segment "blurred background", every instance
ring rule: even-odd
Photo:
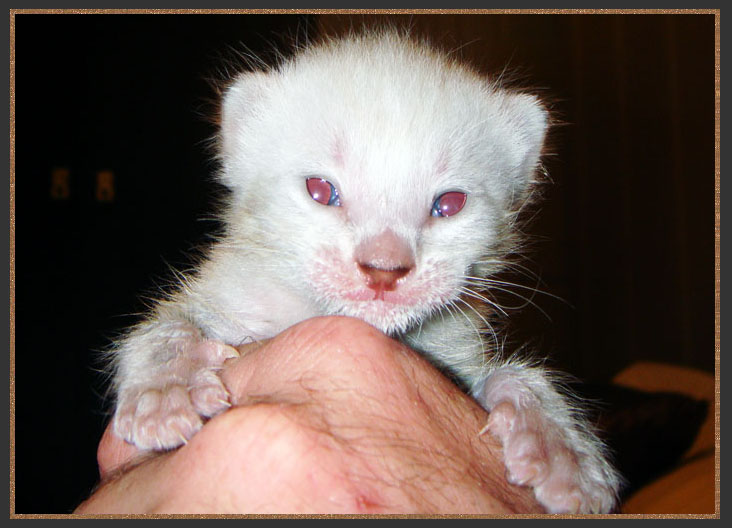
[[[86,497],[97,480],[95,448],[108,418],[104,379],[96,357],[144,308],[141,297],[165,281],[170,266],[185,267],[192,249],[207,244],[206,234],[216,230],[214,197],[221,191],[210,177],[215,168],[205,142],[216,132],[212,121],[215,93],[209,82],[239,50],[270,58],[274,46],[285,51],[295,42],[371,24],[407,26],[469,60],[486,73],[499,74],[507,67],[515,83],[543,96],[561,125],[553,130],[546,163],[551,181],[528,229],[533,245],[524,263],[536,276],[507,278],[552,294],[535,294],[529,304],[511,312],[511,342],[532,344],[559,367],[585,382],[579,392],[605,399],[604,414],[641,405],[608,389],[615,375],[636,361],[652,361],[713,374],[715,362],[714,254],[715,92],[714,15],[416,15],[392,16],[300,15],[81,15],[21,14],[15,16],[15,225],[16,229],[15,344],[15,513],[67,513]],[[706,406],[690,405],[688,418],[695,424],[708,415]],[[630,483],[634,489],[666,469],[659,466]],[[664,411],[677,418],[684,405],[668,400]],[[613,446],[621,460],[627,449],[619,439]],[[667,440],[679,427],[654,432]],[[506,298],[506,304],[524,305],[522,298]]]

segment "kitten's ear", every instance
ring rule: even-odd
[[[264,72],[257,71],[240,73],[223,93],[221,105],[219,143],[219,155],[225,165],[242,152],[246,146],[248,134],[251,134],[250,124],[258,113],[265,98],[272,80],[270,74]],[[222,174],[223,183],[230,185],[234,183],[226,174]]]
[[[507,95],[502,106],[508,117],[507,121],[511,130],[511,148],[514,157],[514,165],[517,169],[516,178],[517,176],[516,186],[519,193],[523,192],[534,179],[540,160],[549,124],[549,113],[539,99],[534,95],[522,93],[512,93]]]

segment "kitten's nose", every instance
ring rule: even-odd
[[[376,291],[378,296],[379,292],[394,290],[399,279],[407,275],[414,266],[414,256],[412,250],[407,242],[389,229],[380,234],[364,240],[356,249],[354,256],[360,270],[365,274],[368,287]]]
[[[377,291],[391,291],[395,289],[397,280],[405,276],[411,271],[411,267],[399,267],[391,269],[385,269],[362,263],[358,263],[359,268],[368,276],[368,287]]]

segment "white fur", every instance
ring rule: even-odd
[[[193,374],[216,364],[212,358],[191,360],[182,367],[177,357],[189,349],[175,343],[219,341],[234,347],[248,340],[271,337],[296,322],[318,315],[338,314],[359,317],[416,348],[463,383],[488,409],[507,401],[522,413],[524,392],[547,419],[538,434],[566,431],[567,441],[559,446],[572,456],[581,452],[582,492],[591,496],[599,486],[606,495],[577,506],[578,512],[610,509],[618,479],[602,455],[602,446],[540,369],[490,359],[494,334],[482,332],[488,322],[464,303],[467,276],[483,277],[494,270],[512,246],[516,213],[530,192],[548,125],[548,114],[535,96],[505,90],[446,56],[394,33],[349,37],[312,47],[270,71],[243,73],[232,82],[223,96],[220,144],[221,180],[233,193],[223,216],[227,230],[195,275],[185,279],[185,286],[157,306],[155,313],[121,343],[117,352],[115,386],[127,425],[118,427],[118,433],[146,448],[160,446],[158,422],[165,421],[147,408],[135,410],[135,401],[147,390],[165,395],[170,385],[191,384],[179,373]],[[362,298],[370,290],[354,256],[366,246],[374,263],[386,258],[377,241],[386,233],[384,240],[398,240],[403,260],[413,259],[411,271],[384,300]],[[314,176],[324,178],[339,188],[342,207],[321,206],[308,195],[304,179]],[[448,218],[430,217],[431,204],[439,194],[457,189],[469,195],[462,211]],[[186,439],[201,425],[193,423],[177,433]],[[498,395],[490,383],[500,379],[505,391]],[[175,375],[165,366],[178,361]],[[541,500],[541,483],[533,483]]]

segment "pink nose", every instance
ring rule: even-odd
[[[358,266],[368,277],[367,286],[376,291],[391,291],[395,289],[397,280],[405,276],[411,271],[411,267],[400,267],[389,269],[385,269],[367,264],[359,263]]]
[[[414,266],[414,255],[408,243],[389,229],[388,229],[378,235],[370,237],[360,243],[356,249],[354,256],[360,270],[364,273],[367,286],[375,291],[377,299],[385,291],[395,290],[397,281],[408,274]]]

